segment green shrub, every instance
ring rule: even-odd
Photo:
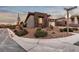
[[[34,35],[36,35],[34,36],[38,38],[41,37],[46,37],[47,36],[47,32],[43,30],[39,29],[37,29]]]
[[[28,34],[28,31],[24,29],[22,30],[16,30],[14,31],[16,35],[20,36],[24,36],[24,35]]]
[[[69,32],[73,32],[73,29],[71,28],[69,28]],[[67,28],[64,28],[64,31],[67,32]]]
[[[67,28],[63,28],[65,29],[60,29],[60,32],[67,32]],[[69,28],[69,32],[73,32],[73,28]]]

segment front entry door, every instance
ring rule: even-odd
[[[39,18],[38,21],[38,25],[39,27],[43,27],[43,18]]]

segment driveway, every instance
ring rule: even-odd
[[[0,29],[0,52],[25,52],[25,50],[12,39],[11,39],[7,30],[8,29]]]

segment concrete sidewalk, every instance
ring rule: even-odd
[[[79,41],[79,34],[77,34],[67,37],[62,38],[50,39],[32,39],[19,37],[14,34],[10,29],[8,29],[9,35],[9,36],[21,46],[26,50],[28,51],[37,52],[78,52],[79,51],[79,47],[72,44],[74,43],[78,41]]]

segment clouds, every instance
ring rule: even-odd
[[[34,12],[44,12],[52,15],[61,16],[62,16],[67,13],[66,12],[64,9],[66,7],[72,7],[70,6],[0,6],[0,12],[10,12],[19,13],[17,12],[21,13]],[[79,10],[79,8],[77,8],[77,9],[71,12],[71,14],[78,14]]]
[[[50,14],[53,19],[53,17],[58,18],[66,15],[66,11],[63,9],[66,7],[72,7],[70,6],[0,6],[0,22],[12,23],[16,22],[17,16],[16,12],[17,14],[19,11],[21,19],[24,20],[25,20],[25,19],[27,15],[25,15],[29,12],[42,12]],[[78,8],[73,10],[73,11],[70,12],[70,14],[79,14],[79,6]],[[23,15],[20,14],[24,13],[23,14]],[[3,12],[4,12],[4,13],[3,14]],[[9,13],[10,13],[10,14],[9,15]],[[5,16],[5,17],[4,18],[4,16]],[[7,20],[6,21],[6,19],[7,19]]]
[[[0,10],[3,10],[15,12],[19,11],[20,12],[26,12],[30,11],[33,12],[37,11],[40,12],[44,12],[53,11],[53,12],[57,10],[59,10],[63,7],[61,5],[60,7],[54,6],[6,6],[8,7],[2,6],[4,7],[0,6]]]

